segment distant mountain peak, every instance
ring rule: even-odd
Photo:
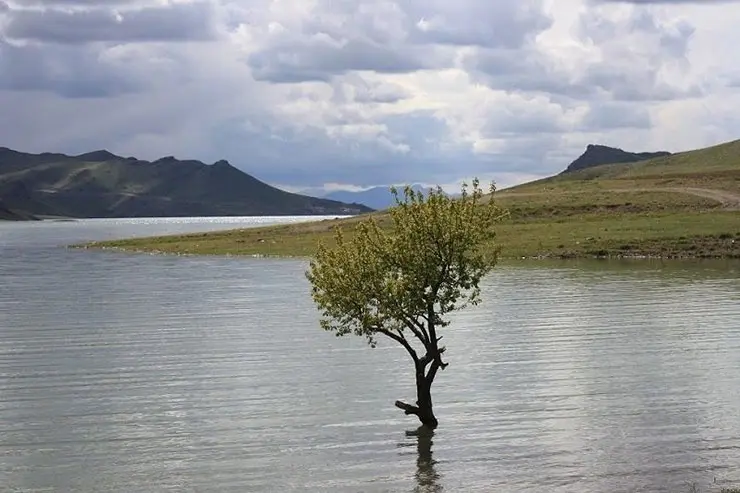
[[[601,165],[609,164],[637,162],[670,155],[672,153],[666,151],[650,152],[629,152],[619,148],[611,147],[599,144],[588,144],[584,153],[569,165],[562,173],[566,173]]]
[[[86,161],[101,162],[113,160],[123,160],[124,158],[116,155],[106,150],[98,150],[89,152],[75,156],[74,157],[79,160]]]

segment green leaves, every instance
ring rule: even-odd
[[[321,244],[306,274],[312,285],[312,296],[322,313],[321,327],[340,336],[351,333],[366,337],[371,345],[375,345],[375,336],[379,333],[397,335],[404,339],[404,331],[411,331],[426,347],[429,343],[428,327],[448,325],[443,315],[479,301],[480,292],[478,286],[481,279],[495,265],[498,251],[491,244],[495,237],[493,225],[505,215],[492,199],[495,188],[491,186],[491,196],[485,196],[476,179],[470,188],[463,184],[461,197],[450,198],[439,188],[426,195],[406,187],[401,196],[393,189],[397,205],[389,211],[394,226],[384,231],[373,217],[360,222],[354,234],[347,239],[341,230],[336,231],[336,248],[328,249]]]

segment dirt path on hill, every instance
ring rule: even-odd
[[[740,210],[740,195],[732,192],[722,190],[685,187],[678,188],[666,188],[662,189],[658,188],[652,190],[658,191],[662,190],[679,192],[680,193],[687,193],[693,195],[711,199],[722,203],[724,208],[731,210]]]
[[[721,203],[724,209],[731,210],[740,210],[740,194],[723,190],[698,188],[692,187],[655,187],[653,188],[627,188],[605,189],[600,191],[617,193],[622,192],[665,192],[682,193],[710,199]],[[502,197],[516,197],[546,195],[549,192],[526,192],[506,194],[505,191],[501,191]],[[593,193],[593,190],[585,190],[583,191],[569,191],[561,193]]]

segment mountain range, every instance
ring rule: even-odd
[[[170,156],[151,162],[130,157],[126,158],[101,150],[74,156],[55,153],[30,154],[0,147],[0,219],[26,219],[31,216],[96,217],[236,216],[287,215],[353,215],[372,211],[367,206],[291,193],[273,187],[234,167],[228,162],[222,160],[210,165],[194,160],[180,160]]]
[[[379,186],[368,189],[359,191],[336,190],[328,193],[322,196],[325,198],[342,202],[355,203],[362,204],[373,209],[385,209],[395,205],[395,200],[391,192],[389,186]],[[414,191],[428,194],[431,189],[417,184],[410,186]],[[403,187],[397,187],[399,195],[399,197],[403,197]]]
[[[170,156],[151,162],[129,157],[122,157],[103,150],[72,156],[56,153],[29,154],[0,146],[0,219],[22,220],[37,217],[134,217],[268,215],[354,215],[390,207],[395,203],[388,187],[380,186],[360,191],[337,190],[317,197],[283,191],[271,186],[232,166],[229,162],[222,160],[210,165],[197,160],[180,160]],[[638,162],[657,157],[670,156],[668,152],[630,152],[617,148],[592,144],[560,174],[565,174],[605,164]],[[411,187],[426,194],[430,189],[417,184]]]

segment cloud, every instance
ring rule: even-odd
[[[684,4],[707,5],[712,4],[735,3],[740,0],[595,0],[593,1],[604,3],[617,3],[641,5],[660,4]]]
[[[140,0],[13,0],[13,3],[22,6],[80,6],[97,7],[103,5],[122,5],[135,3]]]
[[[475,0],[464,0],[453,3],[443,0],[397,2],[360,0],[339,2],[319,0],[316,8],[298,15],[266,19],[267,27],[260,32],[260,48],[250,56],[249,62],[257,78],[275,82],[327,81],[333,76],[352,71],[372,71],[382,73],[401,73],[445,67],[453,63],[454,47],[471,46],[500,47],[516,49],[550,25],[550,18],[541,10],[541,0],[482,2]]]
[[[5,28],[5,36],[12,39],[33,40],[45,42],[78,44],[99,41],[188,41],[213,39],[215,35],[215,27],[213,21],[213,6],[207,2],[193,2],[191,3],[175,3],[164,6],[157,6],[111,10],[107,8],[93,8],[81,10],[74,10],[51,8],[41,9],[10,9],[8,22]]]
[[[652,121],[649,109],[643,105],[626,103],[622,102],[618,103],[611,102],[600,105],[591,105],[580,124],[581,129],[585,132],[594,132],[605,131],[622,128],[639,129],[648,129],[652,126]]]
[[[580,43],[579,52],[554,52],[544,43],[534,43],[517,50],[481,49],[470,53],[465,60],[466,66],[478,79],[493,89],[512,91],[538,92],[575,99],[588,100],[594,98],[634,101],[667,100],[695,95],[703,90],[697,85],[683,82],[688,65],[686,54],[695,29],[686,20],[660,21],[654,13],[635,9],[624,12],[596,8],[584,11],[578,18],[574,27]]]
[[[87,97],[109,97],[137,90],[140,86],[140,82],[126,70],[124,65],[112,60],[107,60],[90,51],[73,51],[66,48],[56,46],[51,49],[43,49],[37,46],[17,46],[0,41],[0,89],[29,92],[50,90],[64,97],[72,98]]]
[[[668,23],[660,22],[652,13],[635,10],[621,18],[609,19],[597,14],[584,15],[579,26],[580,33],[583,39],[599,45],[600,60],[586,67],[580,83],[589,86],[595,86],[610,93],[614,99],[630,101],[667,100],[699,95],[701,88],[694,84],[684,82],[690,65],[687,60],[688,47],[695,30],[688,22],[683,20]]]
[[[419,55],[414,55],[413,50],[394,49],[378,45],[366,40],[337,41],[321,34],[306,40],[286,40],[277,41],[268,48],[250,56],[249,63],[256,79],[275,82],[329,81],[333,76],[352,71],[371,71],[385,73],[399,73],[418,70],[426,68]]]
[[[489,48],[506,48],[515,49],[524,45],[536,34],[550,27],[552,20],[542,9],[543,2],[539,0],[522,0],[518,2],[503,1],[495,2],[483,2],[476,0],[460,0],[453,2],[446,0],[430,0],[426,2],[409,2],[408,17],[416,21],[411,37],[419,42],[466,46],[479,46]]]
[[[370,71],[384,73],[403,73],[434,66],[429,54],[418,47],[406,42],[407,34],[404,26],[405,16],[401,8],[392,2],[346,1],[332,4],[331,0],[319,0],[315,9],[288,15],[280,11],[266,13],[265,25],[254,29],[254,37],[259,39],[259,46],[247,59],[257,80],[277,82],[328,81],[334,76],[353,71]],[[325,12],[325,15],[315,15],[315,11]]]
[[[340,86],[335,93],[342,99],[367,104],[373,103],[384,104],[391,104],[400,102],[408,97],[408,93],[400,85],[385,83],[371,83],[359,77],[355,78],[348,78],[342,82]]]
[[[365,187],[407,182],[453,184],[473,176],[507,182],[559,172],[590,143],[600,143],[638,150],[678,150],[710,144],[740,135],[740,87],[733,46],[739,41],[740,6],[728,4],[720,10],[702,3],[672,2],[659,5],[586,0],[500,0],[495,2],[430,0],[242,0],[162,1],[0,0],[0,145],[31,151],[83,152],[99,148],[149,159],[169,155],[213,161],[223,158],[262,179],[297,189],[335,183]]]

